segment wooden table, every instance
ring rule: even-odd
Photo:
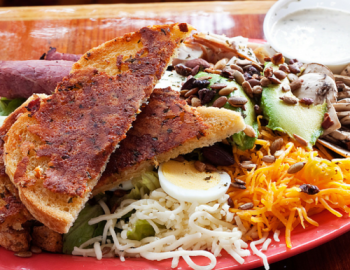
[[[233,2],[200,2],[174,3],[102,5],[74,6],[5,8],[0,9],[0,60],[15,60],[38,59],[50,46],[56,47],[58,52],[81,54],[105,41],[147,25],[175,22],[187,22],[193,25],[200,31],[210,32],[232,36],[240,35],[254,39],[264,39],[262,24],[266,13],[275,1],[235,1]],[[317,248],[271,265],[271,269],[305,269],[309,270],[328,269],[350,269],[350,232],[336,239]]]

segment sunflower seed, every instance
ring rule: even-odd
[[[292,83],[294,81],[299,79],[300,78],[296,75],[292,73],[291,73],[287,75],[288,80]]]
[[[233,92],[233,91],[237,90],[237,88],[233,86],[228,86],[230,87],[226,87],[220,90],[218,93],[220,96],[226,96]]]
[[[216,84],[212,84],[210,87],[211,89],[216,90],[220,90],[227,87],[227,84],[223,83],[214,83]]]
[[[302,81],[299,79],[297,79],[295,80],[290,83],[290,87],[292,92],[297,90],[301,88],[302,84]]]
[[[31,247],[31,252],[35,254],[39,254],[42,253],[42,249],[37,246],[33,245]]]
[[[230,104],[232,106],[236,107],[238,105],[243,105],[247,103],[248,101],[245,97],[235,96],[228,98],[229,105]]]
[[[234,204],[231,197],[229,197],[227,201],[227,203],[232,209],[234,206]]]
[[[287,104],[294,105],[298,103],[298,99],[292,96],[283,96],[279,98],[283,101],[283,102]]]
[[[242,185],[246,185],[247,184],[243,181],[237,178],[234,178],[235,183]]]
[[[228,58],[224,58],[220,60],[214,65],[214,69],[219,70],[223,70],[226,66],[227,62],[228,64],[229,59]]]
[[[267,163],[272,163],[276,160],[275,156],[269,155],[267,155],[263,157],[262,160],[263,161]]]
[[[252,90],[253,92],[253,94],[257,95],[261,95],[263,90],[261,86],[259,85],[255,85],[257,86],[254,86]]]
[[[287,74],[284,72],[280,70],[275,70],[274,73],[275,77],[280,80],[282,80],[286,78]]]
[[[245,80],[245,79],[242,73],[236,70],[235,70],[233,74],[233,76],[236,81],[239,85],[242,85]]]
[[[245,169],[250,170],[254,169],[255,167],[256,169],[256,164],[250,164],[240,163],[240,166]]]
[[[202,172],[204,172],[206,168],[206,167],[205,163],[199,161],[195,161],[194,166],[197,170],[197,171]]]
[[[242,68],[239,66],[235,64],[232,64],[230,65],[231,69],[236,70],[237,70],[242,73],[244,72]]]
[[[257,105],[254,105],[254,110],[256,115],[262,115],[263,112],[259,105],[255,104]]]
[[[22,252],[18,252],[14,254],[14,255],[18,257],[27,258],[32,257],[32,252],[30,251],[20,251]]]
[[[300,73],[300,69],[295,65],[294,64],[290,64],[289,66],[288,64],[288,67],[291,73],[297,74]]]
[[[296,134],[293,134],[294,137],[297,142],[303,146],[307,146],[308,144],[308,142],[302,137]]]
[[[187,91],[184,95],[184,97],[188,97],[192,95],[194,95],[198,93],[199,88],[194,88],[192,89]]]
[[[251,63],[253,62],[248,60],[244,59],[246,60],[237,60],[235,64],[239,66],[245,66],[253,64]]]
[[[256,132],[253,128],[252,126],[248,125],[246,125],[246,127],[243,132],[249,137],[252,137],[253,138],[257,136]]]
[[[251,85],[246,81],[245,81],[242,83],[242,87],[245,93],[251,98],[253,98],[253,93]]]
[[[257,63],[256,62],[252,62],[252,66],[256,68],[257,70],[262,71],[263,71],[263,67]]]
[[[246,187],[247,186],[243,185],[236,183],[230,183],[231,187],[242,189],[246,189]]]
[[[184,96],[189,90],[181,90],[180,92],[180,96]]]
[[[274,155],[276,151],[280,150],[284,142],[282,138],[277,138],[279,139],[273,140],[275,141],[271,144],[270,149],[271,154]]]
[[[209,163],[206,163],[206,170],[210,172],[214,172],[217,171],[217,168],[213,165]]]
[[[223,96],[219,97],[218,99],[214,101],[213,106],[213,107],[217,107],[219,108],[223,107],[226,103],[227,101],[227,97]]]
[[[267,78],[274,84],[281,84],[281,82],[278,78],[272,77]]]
[[[254,204],[252,203],[246,203],[238,207],[238,209],[243,210],[248,210],[253,208],[254,206]]]
[[[261,85],[264,87],[269,86],[267,85],[271,84],[271,82],[268,78],[264,77],[262,77],[260,81]]]
[[[210,76],[203,76],[196,79],[199,81],[200,81],[212,79],[212,77]]]
[[[287,169],[287,173],[292,174],[294,174],[300,171],[301,170],[302,170],[306,163],[304,162],[299,162],[297,163],[296,163],[290,166],[288,170]]]
[[[252,87],[259,85],[260,87],[261,84],[259,80],[254,79],[250,79],[249,81],[248,79],[248,82],[251,86]]]
[[[195,97],[194,96],[191,100],[191,104],[193,107],[197,107],[201,106],[201,102],[199,98]]]
[[[279,66],[279,70],[280,70],[286,73],[290,73],[290,71],[287,64],[283,64]]]
[[[291,91],[290,85],[287,84],[282,86],[282,91],[287,92]]]

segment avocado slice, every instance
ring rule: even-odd
[[[213,74],[204,72],[199,72],[194,78],[199,78],[205,76],[209,76],[213,78],[209,79],[210,82],[209,89],[212,84],[217,83],[224,83],[228,86],[232,86],[238,88],[226,97],[229,98],[235,96],[239,96],[247,98],[248,101],[245,106],[246,110],[245,111],[241,108],[237,108],[232,106],[227,102],[224,106],[224,108],[236,111],[242,114],[243,117],[246,124],[252,126],[256,132],[257,136],[255,137],[249,137],[242,131],[233,135],[229,140],[231,144],[236,144],[239,149],[243,150],[252,149],[259,134],[258,129],[258,125],[254,109],[254,103],[244,91],[242,87],[237,83],[233,80],[230,80],[217,74]],[[213,102],[220,97],[217,93],[213,99],[207,106],[212,106]]]
[[[294,96],[292,92],[285,92],[281,89],[283,85],[288,85],[290,81],[287,78],[283,79],[281,84],[271,84],[263,89],[261,100],[261,107],[264,113],[264,117],[269,121],[267,127],[271,129],[287,133],[290,137],[294,139],[293,134],[299,135],[308,142],[307,148],[312,150],[312,146],[316,143],[317,138],[323,133],[322,123],[324,118],[324,115],[327,111],[327,106],[326,102],[318,105],[305,105],[298,103],[295,105],[290,105],[280,100],[280,97],[285,96]],[[265,68],[271,67],[275,70],[279,68],[270,62],[265,65]]]

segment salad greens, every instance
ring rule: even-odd
[[[79,247],[83,243],[92,238],[97,236],[102,235],[105,222],[101,222],[93,225],[89,225],[88,223],[90,219],[104,214],[102,207],[98,204],[92,206],[87,203],[84,209],[80,213],[77,219],[74,224],[70,229],[68,233],[63,235],[63,253],[67,254],[71,254],[75,246]]]
[[[75,246],[79,247],[81,244],[94,237],[102,235],[106,221],[93,225],[88,224],[89,220],[104,214],[103,210],[99,204],[92,206],[88,203],[80,213],[74,224],[70,229],[68,233],[63,236],[63,252],[66,254],[71,254]],[[143,192],[148,194],[152,191],[160,187],[158,176],[156,172],[144,172],[140,177],[135,178],[132,180],[133,188],[129,193],[121,198],[108,194],[100,194],[95,197],[96,201],[102,199],[106,201],[107,205],[113,205],[119,201],[126,199],[133,199],[137,200],[141,199],[141,188]],[[132,228],[127,234],[127,238],[134,240],[140,240],[145,237],[152,236],[156,233],[153,228],[146,220],[138,220],[132,227]],[[126,222],[134,211],[134,210],[122,217]]]
[[[127,238],[131,240],[137,240],[139,241],[146,237],[152,236],[156,235],[155,234],[154,228],[150,225],[148,221],[144,220],[137,220],[135,224],[133,224],[132,229],[127,232]]]
[[[15,99],[8,99],[3,97],[1,98],[0,99],[0,116],[7,116],[10,114],[21,105],[23,104],[23,103],[26,99],[19,98]]]

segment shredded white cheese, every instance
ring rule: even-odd
[[[229,207],[227,203],[228,195],[226,194],[219,200],[205,204],[191,203],[177,200],[171,197],[160,188],[147,195],[143,195],[141,200],[124,200],[114,214],[110,213],[108,207],[103,201],[99,202],[106,214],[92,219],[88,223],[93,224],[106,220],[103,235],[90,240],[83,244],[79,248],[75,247],[73,253],[75,255],[90,256],[102,259],[102,251],[105,246],[113,247],[111,252],[103,256],[108,257],[112,254],[118,255],[123,262],[126,257],[140,256],[149,260],[160,260],[172,258],[171,268],[177,267],[181,256],[192,269],[205,270],[213,269],[216,264],[216,259],[223,249],[235,259],[240,264],[244,263],[244,257],[249,256],[248,244],[242,239],[243,233],[252,237],[257,235],[256,225],[247,231],[239,218],[229,211]],[[127,239],[127,233],[139,219],[147,220],[155,232],[155,236],[145,238],[140,241]],[[255,245],[265,242],[267,235],[261,239],[250,244],[253,252],[263,259],[264,265],[268,267],[266,257],[262,252],[257,250]],[[191,256],[201,256],[209,259],[210,263],[205,266],[198,265],[192,261]],[[119,218],[133,210],[137,211],[130,216],[128,224]],[[94,249],[82,249],[92,244],[94,242]],[[112,239],[111,244],[107,243],[107,235]],[[115,227],[121,229],[121,233],[116,233]],[[231,221],[236,221],[236,226]]]

